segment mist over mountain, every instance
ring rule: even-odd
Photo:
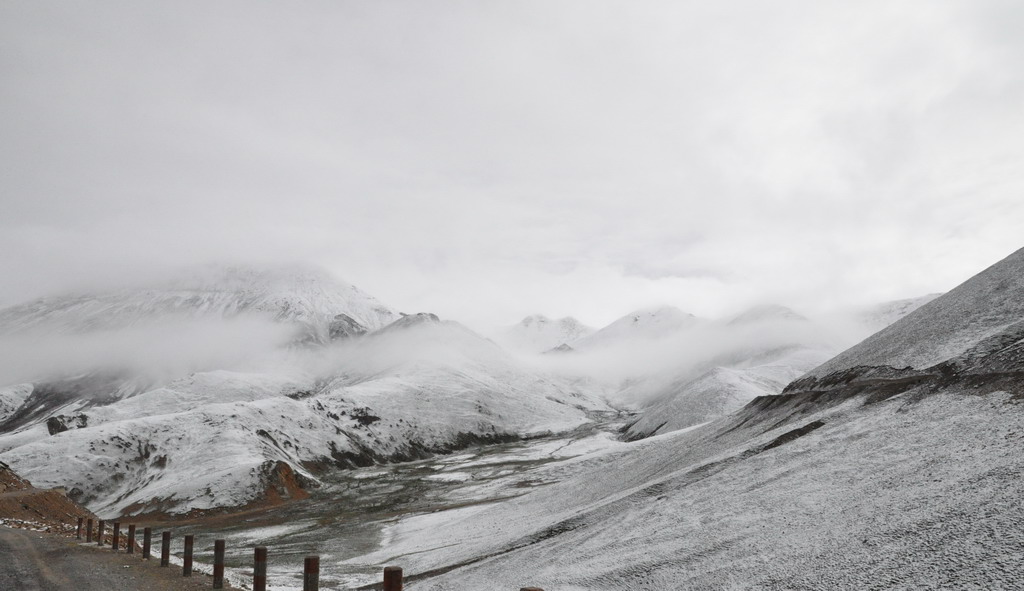
[[[395,543],[359,560],[372,562],[397,553],[412,557],[406,561],[415,572],[442,572],[431,578],[432,588],[447,589],[463,585],[509,585],[526,580],[551,587],[561,580],[588,590],[683,586],[695,588],[900,588],[926,581],[939,587],[1013,587],[1024,573],[1019,565],[1002,566],[1001,556],[1024,543],[1014,524],[1024,517],[1019,474],[1024,467],[1024,418],[1019,411],[1024,363],[1020,326],[1024,319],[1024,289],[1019,280],[1023,251],[1019,251],[789,384],[782,394],[758,396],[739,409],[709,423],[626,444],[534,472],[554,483],[519,499],[478,510],[455,510],[439,516],[412,515],[387,531]],[[690,383],[693,392],[728,394],[749,384],[732,370],[717,366]],[[426,530],[439,533],[426,545],[420,539]],[[654,415],[664,420],[665,406]],[[482,539],[475,531],[494,532]],[[462,565],[447,572],[443,565]]]
[[[323,344],[347,334],[376,329],[400,317],[398,313],[357,288],[336,279],[324,271],[304,266],[276,266],[272,267],[207,265],[180,271],[165,279],[102,291],[41,298],[0,310],[0,382],[13,382],[63,378],[95,371],[151,376],[155,381],[176,377],[197,370],[243,366],[275,353],[282,347],[301,344]]]
[[[585,325],[573,317],[566,317],[558,319],[550,319],[542,315],[530,315],[515,325],[496,331],[494,335],[495,340],[510,350],[534,353],[538,353],[551,350],[562,345],[568,345],[594,332],[592,328]]]
[[[571,430],[588,421],[588,413],[609,410],[602,400],[523,365],[497,345],[457,323],[426,313],[399,315],[364,293],[315,271],[233,269],[211,276],[205,268],[199,278],[166,283],[170,286],[37,301],[1,312],[11,346],[36,338],[52,354],[56,341],[105,344],[95,355],[57,360],[62,373],[51,367],[36,381],[0,389],[0,454],[40,484],[68,486],[76,498],[105,513],[182,512],[264,504],[272,490],[285,490],[290,499],[305,497],[324,471],[427,457],[474,445]],[[224,330],[238,342],[210,338],[216,330]],[[174,366],[160,352],[173,357],[178,350],[188,353]],[[258,339],[255,327],[272,331],[277,338]],[[120,349],[140,351],[127,361]],[[60,458],[75,458],[71,472]]]
[[[809,376],[820,378],[832,373],[860,366],[922,369],[954,358],[979,353],[973,350],[1009,344],[1019,337],[1021,330],[1021,318],[1024,314],[1024,299],[1020,296],[1024,287],[1024,248],[1017,251],[945,294],[930,301],[903,318],[813,370]]]

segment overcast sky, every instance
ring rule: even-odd
[[[570,315],[601,325],[633,309],[667,303],[707,317],[728,313],[755,302],[781,302],[805,311],[944,291],[1024,244],[1024,3],[971,1],[636,2],[565,1],[63,2],[0,2],[0,303],[8,304],[44,293],[193,263],[302,261],[319,264],[404,312],[431,311],[478,326],[511,323],[527,314]]]

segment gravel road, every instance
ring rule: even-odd
[[[15,591],[140,591],[188,591],[212,588],[212,577],[195,572],[191,578],[182,577],[180,567],[159,568],[159,559],[145,561],[137,554],[114,553],[109,547],[103,548],[81,544],[72,538],[4,527],[0,526],[0,589]]]

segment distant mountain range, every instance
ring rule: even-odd
[[[399,318],[400,314],[354,286],[343,282],[316,268],[295,266],[265,267],[229,266],[207,266],[185,270],[163,281],[123,288],[109,292],[74,294],[43,298],[0,310],[0,334],[37,333],[79,333],[118,329],[135,325],[191,319],[224,319],[253,316],[294,325],[311,339],[321,342],[329,342],[332,329],[341,324],[355,325],[364,330],[375,330]]]
[[[776,395],[759,396],[733,412],[703,425],[625,444],[537,474],[557,482],[511,500],[473,509],[405,518],[389,529],[391,544],[358,560],[370,565],[403,555],[407,572],[431,573],[430,588],[512,588],[526,580],[540,588],[633,589],[817,589],[1016,588],[1024,578],[1024,566],[1013,559],[1024,541],[1017,525],[1024,519],[1024,412],[1024,250],[1019,251],[818,366]],[[689,384],[696,392],[711,380],[742,392],[751,381],[719,365]],[[429,541],[416,536],[429,530]]]
[[[463,326],[428,313],[403,315],[354,287],[312,268],[202,267],[159,282],[105,292],[38,299],[0,311],[0,343],[13,356],[34,341],[63,352],[36,360],[38,368],[24,383],[0,384],[0,459],[42,486],[66,486],[73,496],[101,514],[192,511],[258,505],[274,498],[303,496],[326,470],[418,458],[471,445],[571,430],[590,420],[591,414],[624,407],[640,412],[624,434],[631,440],[692,426],[731,412],[757,396],[777,393],[791,380],[828,358],[834,346],[815,323],[782,306],[761,306],[726,320],[704,320],[669,306],[633,312],[596,331],[571,318],[529,317],[494,338],[510,350],[552,354],[524,360]],[[68,359],[95,347],[98,352],[70,363]],[[173,365],[166,360],[184,352],[190,353]]]
[[[274,498],[302,496],[324,470],[419,458],[472,445],[569,430],[587,422],[591,410],[609,410],[603,402],[563,382],[521,365],[498,346],[461,325],[430,314],[401,315],[353,287],[318,272],[230,268],[132,290],[44,299],[0,311],[4,339],[56,334],[117,340],[122,333],[159,341],[180,324],[237,322],[240,317],[254,317],[293,328],[297,338],[232,367],[211,367],[156,379],[125,367],[52,377],[0,388],[0,457],[42,486],[66,486],[72,496],[104,515],[160,511],[172,513],[258,505]],[[156,330],[139,332],[139,326],[154,326]],[[304,341],[318,346],[290,346]],[[201,344],[184,340],[181,347]]]

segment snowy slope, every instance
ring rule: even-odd
[[[0,388],[0,425],[18,410],[33,391],[33,386],[30,384],[19,384]]]
[[[513,588],[530,585],[573,591],[680,588],[707,589],[802,589],[1017,588],[1024,577],[1024,564],[1012,559],[1024,546],[1020,522],[1024,517],[1024,410],[1024,336],[1020,331],[1020,254],[1015,254],[825,365],[859,365],[860,359],[914,358],[922,366],[957,355],[970,346],[969,363],[951,363],[932,373],[875,372],[866,379],[798,380],[780,395],[758,397],[737,412],[700,427],[672,432],[539,470],[533,478],[554,483],[502,503],[406,517],[387,530],[385,549],[349,560],[351,564],[376,565],[401,557],[413,591],[443,591],[474,587]]]
[[[1003,395],[967,396],[951,391],[912,405],[900,399],[867,406],[857,399],[836,407],[808,411],[779,425],[788,416],[764,405],[691,431],[675,432],[573,462],[555,465],[534,478],[559,481],[504,502],[405,518],[387,529],[385,549],[348,561],[354,565],[401,564],[410,578],[432,573],[407,585],[411,591],[452,591],[469,588],[512,589],[528,586],[569,591],[606,591],[656,589],[809,589],[1016,588],[1024,576],[1024,565],[1011,558],[1023,547],[1024,487],[1018,475],[1024,468],[1024,414]]]
[[[642,410],[638,419],[628,426],[625,436],[633,440],[686,428],[713,420],[735,411],[759,396],[778,394],[791,382],[829,357],[828,348],[795,345],[768,353],[752,365],[730,366],[716,366],[694,377],[684,375],[669,385],[662,387],[663,393],[655,398],[655,402]]]
[[[832,373],[860,366],[887,366],[895,368],[926,368],[958,356],[984,340],[1012,330],[1024,320],[1024,249],[1021,249],[975,276],[956,288],[924,305],[907,316],[813,370],[809,376],[820,378]]]
[[[494,336],[495,340],[509,350],[533,353],[539,353],[551,350],[564,344],[570,344],[594,332],[594,330],[572,317],[566,317],[559,319],[550,319],[542,315],[533,315],[525,318],[517,324],[498,331]]]
[[[332,321],[340,314],[346,315],[368,329],[376,329],[399,318],[397,313],[357,288],[335,279],[322,270],[305,267],[278,267],[210,266],[186,271],[166,280],[105,293],[79,294],[44,298],[0,310],[0,334],[35,332],[76,333],[116,329],[157,320],[179,321],[188,318],[229,318],[247,314],[253,314],[303,326],[316,339],[326,342]]]
[[[777,394],[790,382],[831,357],[838,348],[832,335],[825,328],[782,306],[759,306],[729,319],[706,324],[691,332],[689,346],[677,367],[635,382],[619,395],[619,399],[639,401],[643,406],[639,417],[626,431],[626,438],[636,439],[697,425],[733,412],[758,396]]]
[[[327,348],[302,351],[301,356],[273,367],[273,373],[204,372],[104,406],[70,405],[60,411],[68,416],[85,415],[85,424],[51,436],[37,424],[0,436],[0,458],[45,486],[65,486],[97,512],[105,515],[157,510],[175,513],[264,502],[278,489],[295,496],[325,470],[422,457],[475,444],[572,429],[588,421],[588,411],[606,407],[570,387],[522,368],[498,346],[456,323],[439,321],[434,315],[409,315],[370,335]]]
[[[758,396],[779,394],[787,385],[828,360],[846,344],[846,331],[833,331],[830,324],[810,320],[782,305],[758,306],[725,321],[708,324],[693,332],[693,338],[704,344],[703,350],[714,350],[716,342],[721,345],[714,357],[695,364],[681,364],[678,370],[665,376],[654,376],[631,385],[619,398],[646,401],[639,418],[627,429],[626,438],[635,439],[696,425],[725,415],[738,409]],[[896,320],[935,297],[934,296],[884,303],[871,308],[870,317],[854,314],[855,334],[862,334],[865,324]]]
[[[674,307],[659,307],[633,312],[618,319],[607,326],[571,344],[574,348],[580,350],[608,346],[616,346],[634,339],[652,340],[672,337],[699,324],[699,319]]]

